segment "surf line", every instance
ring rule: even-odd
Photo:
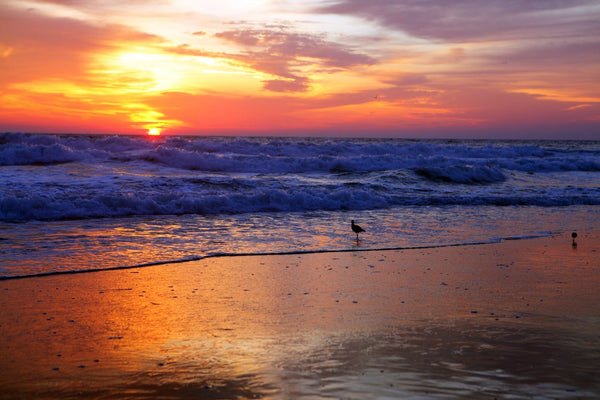
[[[98,272],[124,270],[144,268],[163,265],[176,264],[213,258],[230,257],[248,257],[271,256],[298,255],[333,253],[369,252],[382,251],[417,250],[482,245],[498,243],[503,241],[532,239],[544,237],[552,235],[529,235],[527,236],[519,236],[499,238],[486,241],[457,243],[398,247],[363,248],[343,249],[297,250],[277,252],[250,253],[221,253],[219,252],[211,253],[201,256],[195,256],[174,260],[158,261],[126,266],[119,266],[102,268],[64,271],[54,271],[36,274],[9,276],[0,276],[0,281],[11,280],[34,278],[39,278],[62,275],[72,275]]]

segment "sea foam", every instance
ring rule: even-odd
[[[600,204],[600,145],[596,142],[550,142],[434,141],[369,139],[279,138],[128,137],[124,136],[38,135],[8,133],[0,135],[0,221],[58,220],[119,217],[146,215],[207,215],[276,212],[293,212],[382,209],[403,206],[441,206],[448,205],[493,206],[520,205],[555,206]]]

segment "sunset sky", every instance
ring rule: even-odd
[[[335,0],[231,0],[209,1],[179,0],[15,0],[0,2],[0,131],[75,133],[147,133],[152,127],[166,134],[311,135],[344,136],[562,138],[600,139],[600,1],[460,0],[455,1]]]

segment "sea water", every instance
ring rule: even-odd
[[[7,134],[0,134],[0,278],[131,266],[196,259],[212,255],[379,249],[477,243],[573,231],[583,232],[600,228],[600,141],[514,141],[216,137],[155,137]],[[358,239],[349,227],[352,219],[366,230]]]

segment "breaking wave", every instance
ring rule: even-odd
[[[318,139],[228,138],[168,137],[159,142],[140,137],[114,136],[110,137],[33,135],[14,133],[0,134],[0,165],[38,165],[88,161],[100,162],[109,160],[132,161],[144,161],[174,168],[197,171],[246,172],[265,173],[356,172],[410,169],[437,176],[435,169],[453,168],[453,172],[444,178],[453,181],[452,177],[464,173],[474,178],[457,178],[457,182],[489,182],[482,174],[493,175],[492,182],[498,180],[502,173],[499,169],[529,172],[584,171],[600,171],[599,149],[597,144],[588,150],[556,146],[558,142],[539,142],[535,145],[518,142],[455,141],[367,140]]]
[[[37,135],[6,133],[0,135],[0,170],[4,179],[0,183],[0,221],[57,220],[131,216],[137,215],[232,214],[260,212],[381,209],[399,206],[480,205],[522,205],[555,206],[600,204],[600,188],[597,184],[600,170],[600,142],[575,142],[429,141],[369,139],[164,137],[157,140],[144,137],[67,135]]]

